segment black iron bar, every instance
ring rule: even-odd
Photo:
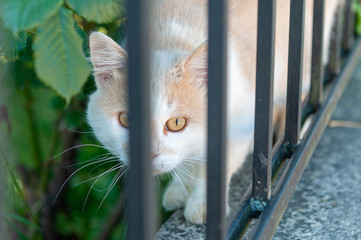
[[[285,141],[291,146],[295,146],[299,141],[299,137],[301,121],[301,94],[303,74],[303,56],[304,34],[305,12],[305,0],[291,0],[290,8],[289,43],[288,69],[287,92],[286,118]]]
[[[344,21],[343,36],[342,43],[342,47],[346,52],[350,50],[352,48],[354,41],[354,26],[355,16],[353,11],[352,10],[352,4],[353,0],[346,0],[345,5]]]
[[[236,240],[240,239],[240,237],[247,229],[247,227],[250,222],[255,215],[255,211],[253,210],[251,206],[250,199],[252,195],[252,185],[250,185],[242,197],[242,200],[236,210],[236,214],[231,215],[231,219],[233,220],[228,223],[229,225],[227,235],[227,239],[230,240]]]
[[[232,220],[227,224],[229,225],[228,230],[227,239],[235,240],[240,238],[241,235],[245,232],[247,227],[250,222],[255,216],[260,214],[254,209],[252,209],[250,199],[252,195],[252,183],[243,195],[240,205],[230,217]],[[284,137],[280,137],[277,141],[272,150],[272,183],[276,180],[278,172],[280,171],[283,165],[293,152],[291,152],[287,144],[284,144]],[[304,123],[306,118],[312,114],[312,110],[307,103],[307,98],[302,104],[302,110],[301,125]]]
[[[311,77],[310,100],[310,105],[314,111],[318,108],[322,100],[323,90],[324,71],[323,66],[323,50],[324,14],[324,0],[318,0],[314,1],[313,16],[313,26],[312,49]]]
[[[336,75],[340,72],[341,66],[341,53],[342,31],[342,16],[343,12],[341,7],[337,7],[336,14],[334,18],[334,24],[331,35],[330,49],[329,60],[328,70],[331,76],[332,77]]]
[[[251,220],[259,214],[257,210],[253,208],[251,204],[252,204],[250,200],[252,196],[252,183],[247,189],[243,195],[239,207],[235,211],[230,217],[231,221],[228,222],[228,228],[227,239],[234,240],[239,239],[240,236],[245,232],[247,227]],[[283,143],[285,138],[281,137],[274,146],[272,152],[272,181],[274,181],[276,177],[276,173],[278,172],[287,156],[287,150]]]
[[[265,208],[258,221],[254,230],[252,239],[271,239],[276,229],[291,198],[297,184],[305,168],[331,117],[331,115],[343,93],[357,65],[361,51],[361,41],[360,39],[356,41],[356,46],[348,57],[344,66],[340,73],[337,77],[325,101],[315,115],[312,123],[305,137],[304,141],[295,151],[288,165],[282,175],[275,189],[274,194]]]
[[[225,239],[226,233],[225,217],[226,211],[226,150],[227,146],[226,139],[226,110],[227,76],[227,0],[209,0],[209,21],[208,60],[208,138],[207,155],[208,161],[207,176],[207,224],[206,235],[208,240],[220,240]]]
[[[129,69],[129,98],[130,140],[130,166],[127,189],[128,197],[127,201],[128,209],[128,239],[147,240],[153,238],[155,231],[155,209],[154,192],[152,188],[151,167],[151,150],[150,131],[151,127],[150,122],[150,71],[149,67],[150,59],[150,34],[148,25],[149,21],[149,0],[127,0],[128,12],[128,37]]]
[[[272,145],[272,125],[273,103],[273,89],[274,67],[274,52],[275,30],[275,10],[276,0],[258,0],[258,7],[257,53],[256,91],[255,127],[254,140],[253,178],[252,201],[256,201],[254,206],[262,210],[262,208],[270,196],[271,190],[271,160],[272,153],[271,149]]]

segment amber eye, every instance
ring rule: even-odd
[[[187,121],[188,120],[184,117],[172,117],[174,118],[170,118],[166,123],[166,127],[169,131],[176,132],[180,131],[185,128]]]
[[[118,120],[121,126],[125,127],[126,128],[130,127],[129,126],[128,113],[129,112],[122,112],[119,114],[119,118]]]

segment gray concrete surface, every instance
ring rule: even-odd
[[[326,129],[298,185],[286,211],[274,236],[275,240],[288,239],[331,239],[361,239],[361,62],[351,80],[332,117],[330,127]],[[182,210],[179,210],[162,226],[157,235],[157,239],[204,239],[205,226],[197,226],[186,222],[182,215]],[[234,175],[231,182],[230,201],[231,209],[235,209],[243,193],[251,180],[251,161],[247,161],[243,168]],[[243,238],[247,239],[247,232]]]
[[[300,181],[285,213],[273,238],[279,240],[286,239],[361,239],[361,142],[361,129],[334,127],[326,130],[319,144]]]
[[[334,113],[331,119],[330,126],[326,130],[319,143],[314,154],[305,170],[286,211],[274,236],[274,240],[289,239],[361,239],[361,65],[359,64]]]

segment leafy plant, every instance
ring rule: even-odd
[[[84,107],[88,94],[95,89],[91,74],[91,67],[86,59],[88,34],[92,31],[102,31],[113,37],[118,36],[124,24],[124,3],[120,0],[91,0],[87,1],[59,0],[0,0],[0,166],[1,170],[0,178],[4,178],[7,188],[5,192],[7,208],[0,208],[0,226],[5,226],[10,235],[4,239],[100,239],[106,235],[109,239],[117,239],[125,234],[124,219],[109,224],[108,219],[115,215],[114,211],[121,201],[122,191],[121,184],[117,185],[108,195],[100,208],[99,207],[105,196],[105,190],[112,181],[115,174],[101,175],[114,165],[95,161],[94,156],[104,159],[108,154],[102,147],[98,145],[84,119]],[[121,207],[116,216],[121,217]],[[112,235],[116,228],[118,236]],[[68,177],[75,173],[68,182]]]
[[[47,0],[49,1],[35,0],[30,1],[24,0],[0,0],[0,10],[2,22],[0,22],[0,54],[10,61],[15,60],[21,55],[21,51],[26,47],[26,33],[32,37],[34,42],[33,51],[34,51],[36,72],[40,80],[46,85],[54,89],[61,97],[65,98],[67,102],[80,91],[87,79],[91,71],[90,65],[87,62],[82,51],[82,42],[86,34],[79,34],[80,29],[93,29],[95,23],[108,23],[120,18],[123,13],[123,9],[121,0],[93,0],[89,1],[69,0]]]

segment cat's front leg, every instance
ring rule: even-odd
[[[187,200],[185,206],[184,212],[184,216],[186,219],[188,221],[195,224],[202,224],[206,223],[206,212],[207,208],[206,205],[207,201],[206,190],[206,186],[205,179],[200,179],[200,180],[194,187],[192,192],[190,196]]]
[[[168,211],[176,210],[185,206],[186,200],[188,196],[188,194],[191,190],[188,186],[184,186],[184,184],[179,183],[177,178],[173,178],[172,180],[167,187],[165,192],[163,196],[162,204],[164,208]]]

